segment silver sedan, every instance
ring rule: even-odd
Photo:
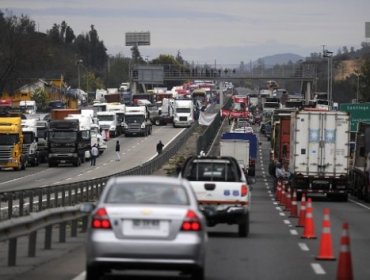
[[[155,176],[129,176],[110,178],[95,207],[86,204],[82,207],[82,211],[91,211],[87,239],[86,280],[99,279],[112,269],[123,270],[128,269],[173,270],[192,275],[192,279],[204,279],[204,272],[207,238],[205,218],[198,208],[197,200],[188,181],[184,179]]]

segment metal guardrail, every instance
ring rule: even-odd
[[[35,257],[36,255],[37,234],[40,229],[45,229],[44,244],[44,249],[51,249],[52,241],[53,226],[57,224],[59,225],[59,243],[66,243],[67,224],[71,223],[71,236],[76,238],[79,221],[82,221],[82,230],[85,231],[87,227],[87,214],[81,212],[79,206],[69,206],[67,207],[63,207],[45,210],[37,213],[32,213],[28,216],[6,221],[0,223],[0,242],[8,241],[8,266],[16,266],[17,250],[17,242],[19,237],[28,236],[28,257]]]
[[[208,150],[215,137],[217,134],[220,127],[222,123],[222,118],[219,112],[212,123],[198,139],[197,144],[197,153],[198,155],[203,151],[206,155],[208,152]]]

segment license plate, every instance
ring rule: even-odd
[[[129,236],[153,236],[164,237],[169,235],[169,221],[164,220],[144,219],[135,219],[133,220],[124,220],[123,222],[123,226],[122,230],[124,235]]]
[[[133,228],[136,229],[140,230],[151,229],[155,229],[153,230],[159,229],[160,225],[160,221],[158,220],[133,220],[132,225]]]
[[[66,163],[66,161],[64,160],[60,160],[60,163]]]

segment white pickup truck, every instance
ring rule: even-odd
[[[238,224],[238,233],[240,237],[246,237],[249,233],[249,215],[251,199],[250,187],[242,170],[236,159],[232,157],[189,157],[186,161],[178,177],[186,178],[190,183],[195,193],[201,210],[204,214],[206,218],[208,226],[214,226],[219,223],[234,224]]]

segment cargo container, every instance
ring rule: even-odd
[[[225,132],[227,133],[223,133],[221,137],[221,141],[228,140],[237,140],[248,141],[249,143],[249,156],[248,171],[248,175],[251,176],[255,176],[255,168],[257,156],[257,145],[258,141],[257,140],[257,136],[253,133],[233,132]]]
[[[64,120],[64,118],[71,114],[81,114],[81,110],[79,109],[52,109],[50,113],[50,119],[53,120]]]
[[[291,184],[293,188],[297,190],[298,198],[303,193],[316,194],[339,197],[346,200],[348,196],[348,187],[350,140],[350,119],[348,114],[344,112],[334,111],[323,111],[315,109],[307,109],[291,113],[289,164],[289,169],[293,177]]]

